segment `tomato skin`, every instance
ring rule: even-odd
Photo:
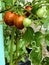
[[[24,27],[29,27],[30,26],[32,22],[31,23],[31,19],[27,18],[25,18],[23,22]]]
[[[4,16],[4,20],[7,25],[12,26],[13,24],[13,18],[15,14],[10,11],[6,12]]]
[[[31,11],[32,9],[32,7],[31,6],[27,6],[24,8],[28,11]],[[26,12],[25,16],[26,14],[27,18],[30,14],[29,12]]]
[[[24,14],[28,17],[30,14],[31,13],[27,12]]]
[[[33,10],[32,9],[32,7],[30,6],[26,6],[25,9],[29,11]]]
[[[18,28],[16,29],[23,29],[24,28],[23,21],[25,17],[26,16],[20,15],[22,16],[16,16],[14,21],[14,25]]]
[[[39,18],[45,18],[46,17],[47,11],[45,7],[41,7],[43,8],[39,8],[36,13]]]

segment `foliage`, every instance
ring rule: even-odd
[[[35,32],[34,29],[35,28],[30,27],[32,26],[26,27],[25,26],[23,30],[20,30],[15,27],[16,29],[14,33],[14,38],[13,53],[13,63],[17,62],[15,61],[16,59],[16,45],[17,37],[19,39],[18,42],[18,57],[20,62],[21,60],[25,62],[25,57],[28,56],[29,56],[29,60],[30,60],[32,64],[36,65],[40,65],[42,60],[42,44],[41,46],[42,42],[43,37],[44,38],[47,46],[49,46],[49,0],[34,0],[31,2],[27,2],[26,4],[24,0],[16,0],[18,1],[14,0],[2,0],[2,4],[3,2],[2,7],[2,11],[0,11],[0,13],[3,13],[3,17],[4,19],[4,15],[6,11],[11,11],[18,14],[19,15],[25,15],[27,17],[25,14],[27,12],[31,13],[30,14],[28,17],[30,20],[31,18],[31,22],[32,20],[36,27],[38,23],[38,27],[40,25],[41,27],[41,29],[40,30]],[[5,57],[7,60],[7,62],[10,62],[10,47],[11,39],[12,27],[7,26],[4,22],[4,21],[3,19],[3,24],[4,38],[4,44],[5,48],[4,46],[5,50]],[[45,16],[46,17],[41,17],[41,18],[36,14],[37,10],[41,8],[42,7],[45,6],[46,12],[47,12]],[[25,10],[25,7],[28,5],[32,6],[32,10],[30,11]],[[49,58],[46,58],[46,61],[43,61],[42,65],[48,65],[49,63],[48,59],[49,61]],[[44,27],[45,31],[44,35],[41,31],[42,27],[42,26]],[[28,50],[27,52],[26,47],[30,49],[31,47],[32,51],[31,49],[30,54],[28,54]],[[39,23],[40,20],[40,24]]]

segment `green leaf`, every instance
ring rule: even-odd
[[[45,37],[46,45],[49,46],[49,35],[48,33]]]
[[[42,61],[41,64],[42,65],[49,65],[49,57],[45,57]]]
[[[45,0],[48,2],[49,4],[49,0]]]
[[[42,22],[45,28],[47,28],[49,24],[49,17],[45,18],[44,19],[43,17]]]
[[[30,42],[34,40],[34,32],[32,28],[30,27],[28,27],[24,34],[23,39],[24,40],[27,42]]]
[[[18,44],[19,48],[21,48],[25,46],[25,41],[22,39],[21,38],[18,42],[19,46]]]
[[[42,48],[41,41],[43,36],[41,32],[36,32],[35,34],[35,38],[34,38],[36,43],[34,43],[36,44],[32,46],[32,50],[30,54],[30,58],[33,64],[38,65],[40,64],[42,57]]]
[[[6,3],[2,2],[2,10],[5,10],[5,4]]]
[[[47,17],[46,18],[42,18],[42,20],[41,20],[45,28],[48,28],[49,24],[49,9],[47,9]]]
[[[36,3],[38,4],[33,5],[33,8],[31,12],[34,14],[36,14],[36,11],[41,7],[39,7],[41,4],[41,2]]]
[[[22,39],[20,39],[18,43],[19,55],[20,56],[21,56],[25,53],[27,53],[26,46],[25,45],[25,41]]]
[[[41,41],[43,37],[42,33],[41,32],[37,32],[36,31],[35,36],[36,45],[39,46],[41,45]]]
[[[21,1],[24,5],[25,1],[25,0],[21,0]]]
[[[46,41],[46,45],[49,46],[49,40],[44,40]]]
[[[3,0],[5,3],[6,8],[7,8],[13,5],[13,0]]]
[[[37,46],[33,47],[33,48],[29,56],[32,63],[32,64],[37,65],[39,65],[41,61],[42,57],[42,50],[40,46],[36,47]]]

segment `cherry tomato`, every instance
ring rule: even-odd
[[[45,19],[47,11],[46,8],[42,7],[43,8],[38,9],[36,13],[38,17],[43,18],[44,17]]]
[[[24,28],[23,21],[25,17],[26,16],[20,15],[22,16],[16,16],[14,20],[14,25],[19,29],[23,29]]]
[[[13,18],[15,14],[13,12],[9,11],[7,12],[6,12],[4,16],[4,20],[7,25],[12,26],[13,24]]]
[[[33,10],[32,9],[32,7],[30,6],[26,6],[25,9],[29,11]]]
[[[23,22],[24,27],[29,27],[30,26],[32,22],[31,23],[31,19],[27,18],[25,18]]]
[[[27,12],[24,14],[28,17],[30,14],[31,13]]]
[[[31,11],[32,9],[32,7],[31,6],[27,6],[24,8],[28,11]],[[29,12],[26,12],[25,16],[26,14],[27,18],[30,14]]]

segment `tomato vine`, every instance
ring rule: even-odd
[[[42,54],[43,52],[42,52],[42,41],[44,39],[45,44],[46,43],[46,46],[48,46],[49,47],[49,3],[48,0],[47,1],[45,0],[43,1],[42,0],[34,0],[32,2],[27,2],[27,3],[23,2],[19,0],[15,2],[15,0],[13,4],[10,3],[10,1],[9,2],[10,4],[8,6],[7,3],[9,3],[5,0],[5,1],[3,0],[4,3],[6,3],[5,9],[1,10],[0,13],[3,13],[3,19],[4,19],[4,27],[6,27],[4,28],[4,32],[8,30],[8,32],[7,32],[6,34],[9,36],[8,34],[10,34],[11,35],[12,34],[10,41],[11,43],[13,43],[13,44],[11,44],[11,47],[12,49],[11,49],[11,53],[10,54],[11,55],[11,59],[12,59],[10,63],[12,63],[18,65],[18,62],[21,60],[25,62],[25,58],[26,56],[29,56],[29,59],[33,65],[34,64],[34,65],[40,65],[40,64],[42,65],[41,63],[42,63]],[[28,48],[31,49],[30,54],[28,54],[27,50],[25,49]],[[4,36],[5,36],[5,40],[7,40],[6,42],[8,41],[6,38],[8,37],[5,35],[5,33],[4,33]],[[13,26],[14,28],[11,34],[10,34],[11,30]],[[14,48],[14,51],[12,51],[13,49]],[[8,28],[10,29],[9,31]],[[10,12],[9,14],[8,12]],[[11,22],[13,23],[11,24]],[[15,46],[17,47],[15,48]],[[15,29],[15,31],[14,30]],[[7,34],[7,33],[9,33]],[[12,39],[12,41],[11,40]],[[10,45],[8,44],[8,45]],[[12,56],[12,55],[14,55]],[[20,58],[18,59],[18,58]],[[12,62],[12,61],[14,61]],[[49,64],[49,62],[48,63]],[[11,65],[13,65],[11,64]],[[7,13],[7,14],[6,13]],[[5,24],[6,23],[6,24]],[[10,31],[10,32],[9,32]],[[13,37],[14,36],[14,37]],[[5,45],[6,46],[6,45]],[[14,46],[14,47],[13,47]],[[12,55],[11,55],[12,54]],[[6,57],[7,58],[7,57]],[[45,65],[46,65],[46,64]]]

